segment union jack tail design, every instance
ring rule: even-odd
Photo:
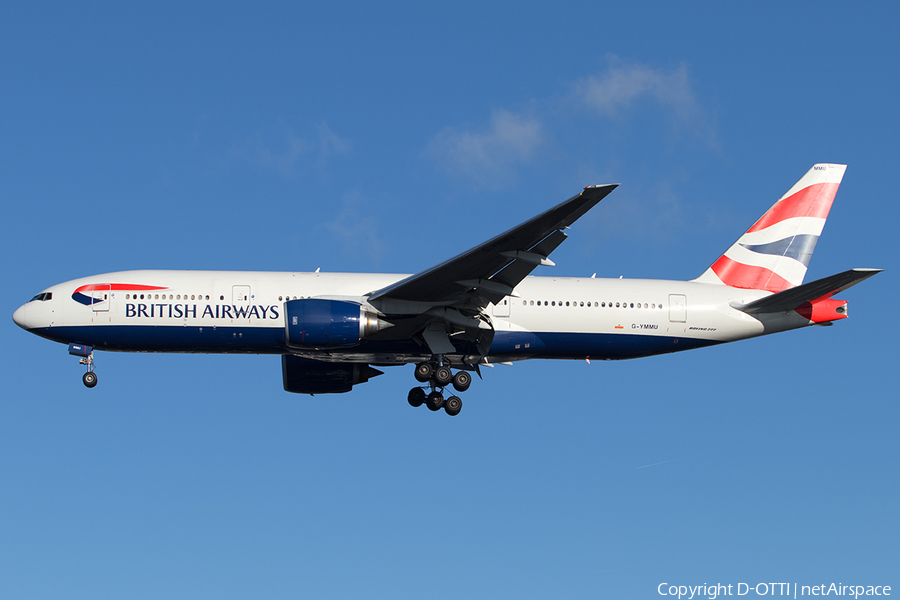
[[[722,284],[733,287],[779,292],[802,284],[809,263],[845,171],[847,165],[827,164],[816,164],[711,266],[695,282]]]

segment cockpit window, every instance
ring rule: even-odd
[[[48,292],[46,292],[38,294],[31,299],[31,301],[47,301],[52,299],[52,293]]]

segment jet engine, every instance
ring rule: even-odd
[[[288,346],[298,348],[330,348],[356,345],[363,339],[394,325],[383,320],[360,304],[350,301],[311,298],[285,301],[286,342]]]

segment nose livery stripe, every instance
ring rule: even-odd
[[[168,289],[167,287],[133,284],[112,283],[114,284],[100,283],[102,284],[90,284],[84,285],[76,289],[72,295],[73,300],[81,304],[88,306],[102,301],[91,296],[82,292],[103,291],[148,291]]]
[[[100,289],[109,289],[113,291],[140,291],[169,289],[167,287],[153,286],[148,285],[128,284],[115,283],[113,284],[102,283],[98,284],[90,284],[84,285],[76,289],[74,293],[79,293],[99,288]]]

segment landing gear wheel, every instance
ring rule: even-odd
[[[424,383],[429,381],[434,371],[434,367],[428,363],[421,363],[416,365],[415,372],[415,377],[419,382]]]
[[[425,402],[427,407],[432,411],[438,411],[443,406],[444,402],[443,395],[439,392],[435,391],[428,394]]]
[[[461,410],[462,406],[462,402],[460,398],[456,396],[450,396],[444,403],[444,409],[448,416],[455,416],[459,414]]]
[[[426,396],[425,392],[423,388],[416,387],[411,389],[408,395],[408,400],[409,404],[413,407],[418,407],[422,405],[426,400]]]
[[[445,366],[441,366],[434,370],[434,380],[437,385],[443,387],[450,383],[453,376],[452,372],[450,368]]]
[[[469,387],[471,385],[472,379],[471,375],[465,371],[459,371],[453,376],[452,382],[454,389],[459,392],[465,392]]]
[[[97,375],[92,371],[88,371],[83,376],[83,382],[86,387],[91,388],[97,385]]]

